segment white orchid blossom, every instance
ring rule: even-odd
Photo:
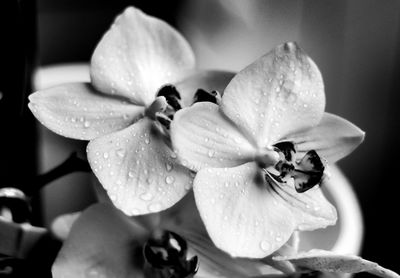
[[[324,177],[325,160],[332,163],[348,154],[363,140],[364,134],[360,129],[342,118],[324,112],[325,102],[324,86],[320,72],[314,62],[294,43],[285,43],[259,59],[236,75],[228,85],[223,94],[220,106],[210,103],[199,103],[177,112],[171,127],[171,139],[182,164],[197,172],[194,182],[194,193],[197,205],[208,232],[216,246],[234,256],[261,258],[269,255],[280,248],[296,230],[312,230],[334,224],[337,218],[336,210],[324,197],[318,185]]]
[[[43,90],[30,95],[29,107],[40,122],[51,130],[63,136],[76,139],[90,140],[87,150],[88,159],[95,174],[108,193],[115,205],[129,215],[137,215],[160,211],[171,206],[181,199],[191,187],[192,177],[188,169],[177,163],[175,154],[170,147],[169,133],[166,129],[176,110],[193,103],[193,98],[199,85],[206,90],[226,85],[233,75],[226,72],[203,72],[194,74],[195,58],[190,46],[180,34],[165,22],[147,15],[135,8],[130,7],[117,17],[110,30],[106,32],[94,51],[90,66],[91,83],[70,83]]]

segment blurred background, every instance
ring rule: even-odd
[[[400,265],[397,254],[400,250],[398,216],[400,200],[400,183],[397,179],[400,154],[398,132],[400,125],[400,96],[400,1],[358,0],[347,1],[341,0],[320,1],[316,0],[293,1],[283,0],[203,0],[165,1],[145,0],[141,1],[115,0],[37,0],[37,49],[35,59],[37,67],[48,67],[55,64],[76,62],[87,63],[96,44],[118,14],[128,5],[139,7],[147,13],[163,19],[181,31],[188,39],[195,51],[199,67],[217,69],[240,70],[281,42],[296,41],[309,54],[319,67],[324,78],[327,100],[327,111],[344,117],[366,131],[366,140],[353,154],[339,163],[355,189],[363,211],[365,228],[363,245],[361,255],[384,266],[400,272]],[[93,202],[89,174],[74,174],[59,180],[43,191],[41,206],[44,215],[38,220],[48,224],[54,217],[62,212],[81,209]],[[78,150],[84,155],[85,143],[64,139],[40,127],[38,135],[38,156],[41,173],[62,162],[72,150]],[[75,196],[73,204],[68,196]]]

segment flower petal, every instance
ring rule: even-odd
[[[149,105],[153,101],[158,89],[164,84],[173,83],[183,78],[194,68],[195,62],[194,55],[188,43],[178,32],[165,22],[145,14],[141,11],[133,7],[129,7],[120,15],[116,18],[115,22],[96,47],[91,60],[91,78],[95,87],[104,93],[115,94],[129,98],[135,103],[141,105]]]
[[[237,74],[229,84],[224,93],[221,106],[224,113],[240,127],[255,139],[259,147],[265,147],[292,132],[304,129],[318,124],[323,114],[325,103],[324,87],[321,75],[315,63],[294,43],[284,43],[259,59]]]
[[[167,146],[165,137],[159,130],[155,123],[147,118],[143,118],[131,126],[121,131],[98,138],[90,142],[87,149],[89,162],[95,174],[108,193],[114,204],[128,215],[137,215],[160,211],[170,207],[182,198],[191,187],[191,176],[189,170],[177,163],[175,153]]]
[[[66,240],[69,234],[72,227],[72,226],[79,217],[81,214],[81,212],[74,212],[76,213],[71,213],[58,216],[52,223],[51,226],[51,232],[58,238],[62,240]]]
[[[202,89],[209,92],[214,91],[214,90],[222,93],[228,84],[232,79],[236,73],[226,71],[210,70],[204,70],[206,71],[201,71],[187,78],[180,82],[175,85],[182,98],[183,107],[187,107],[193,104],[194,96],[198,89]]]
[[[142,253],[142,245],[145,241],[148,235],[148,231],[108,204],[97,204],[84,211],[73,225],[68,238],[60,251],[52,269],[53,277],[73,278],[86,277],[143,277],[142,269],[144,261]]]
[[[209,102],[195,103],[192,107],[183,109],[177,112],[171,125],[171,139],[174,147],[182,161],[183,164],[194,170],[198,170],[207,167],[230,167],[239,165],[249,161],[253,160],[257,150],[250,143],[238,130],[235,125],[231,122],[219,112],[219,106]]]
[[[319,155],[328,160],[329,163],[333,163],[346,156],[354,150],[364,139],[365,133],[355,125],[340,117],[329,113],[325,113],[320,123],[314,128],[287,136],[286,140],[291,141],[297,145],[297,151],[301,153],[300,157],[310,150],[315,150]]]
[[[305,230],[321,228],[335,223],[337,217],[335,208],[325,200],[319,188],[314,188],[304,193],[297,193],[292,185],[271,185],[266,179],[265,175],[255,163],[248,163],[241,166],[233,168],[214,169],[210,168],[199,171],[194,181],[194,190],[197,206],[207,229],[216,246],[235,256],[261,258],[269,255],[280,248],[290,237],[295,229]]]
[[[335,224],[337,220],[337,213],[335,207],[327,201],[322,191],[318,186],[314,187],[303,193],[298,193],[293,186],[285,185],[281,185],[279,186],[274,186],[274,191],[288,207],[290,207],[294,218],[296,221],[298,230],[305,231],[313,230],[326,227]]]
[[[194,192],[197,206],[210,236],[216,246],[234,256],[260,258],[267,256],[281,247],[290,237],[296,226],[296,222],[290,208],[266,187],[263,175],[255,163],[248,163],[234,168],[210,168],[199,171],[194,179]]]
[[[179,234],[188,241],[189,253],[189,257],[196,255],[199,259],[199,269],[195,277],[213,277],[242,278],[265,274],[277,274],[281,272],[273,268],[258,260],[254,260],[241,258],[234,258],[216,247],[213,243],[208,235],[200,216],[195,203],[192,190],[179,202],[171,208],[161,213],[163,221],[160,226],[168,230],[174,231]]]
[[[324,250],[318,250],[316,249],[290,256],[282,256],[274,257],[274,260],[281,261],[289,261],[300,269],[305,270],[310,270],[328,272],[351,273],[368,272],[381,277],[394,278],[399,278],[400,276],[392,271],[384,268],[375,263],[354,255],[344,255]]]
[[[144,108],[97,92],[93,87],[86,83],[70,83],[62,85],[33,93],[29,97],[30,102],[29,107],[35,116],[41,123],[54,132],[60,135],[71,138],[85,140],[89,140],[108,133],[125,128],[142,116]]]

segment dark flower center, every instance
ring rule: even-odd
[[[213,91],[209,92],[205,90],[200,88],[196,92],[193,99],[193,103],[202,102],[211,102],[215,104],[219,104],[221,99],[221,96],[219,92],[217,91]]]
[[[268,175],[274,179],[277,183],[288,183],[293,180],[295,188],[298,193],[303,193],[320,183],[323,177],[325,167],[316,151],[312,150],[308,151],[300,160],[295,160],[296,150],[295,145],[291,142],[286,141],[277,143],[273,146],[275,151],[280,154],[280,161],[274,166],[274,171],[270,170],[266,170]]]
[[[187,243],[182,237],[175,233],[170,231],[163,231],[157,233],[147,241],[144,247],[144,255],[148,263],[155,268],[160,270],[170,278],[184,278],[191,277],[198,271],[198,257],[196,256],[189,259],[187,257]]]

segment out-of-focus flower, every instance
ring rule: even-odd
[[[209,234],[216,246],[234,256],[259,258],[267,256],[281,247],[289,238],[295,230],[312,230],[334,224],[337,218],[336,210],[325,198],[318,186],[324,175],[325,163],[321,160],[320,156],[332,163],[350,153],[363,139],[364,133],[354,125],[339,117],[324,112],[325,102],[324,86],[320,72],[314,62],[294,43],[285,43],[259,59],[236,75],[225,89],[220,106],[210,103],[199,103],[176,112],[171,128],[172,142],[183,164],[198,172],[194,180],[194,195],[201,216]]]
[[[65,277],[116,277],[120,278],[127,277],[174,277],[178,278],[191,277],[194,273],[186,275],[181,273],[175,272],[173,263],[168,267],[168,262],[174,262],[181,264],[182,260],[175,260],[176,253],[168,251],[175,246],[176,250],[186,250],[186,244],[181,240],[187,240],[187,250],[186,259],[182,263],[194,263],[198,259],[199,267],[194,277],[212,278],[219,277],[240,278],[282,274],[282,272],[266,264],[262,260],[241,259],[233,258],[224,252],[215,247],[209,238],[196,209],[192,194],[188,194],[185,198],[174,207],[161,213],[129,218],[109,204],[97,204],[84,211],[81,215],[76,215],[59,218],[52,227],[56,234],[65,236],[66,240],[53,266],[52,272],[54,278]],[[154,237],[157,233],[170,240],[158,240],[158,243],[154,244]],[[284,251],[275,255],[290,255],[291,253]],[[153,253],[149,255],[145,248],[152,248]],[[162,268],[163,264],[167,266]]]
[[[175,112],[185,105],[192,104],[196,88],[188,90],[191,85],[201,84],[216,89],[225,85],[232,75],[225,72],[206,72],[194,74],[195,59],[191,48],[184,38],[167,23],[147,15],[137,9],[130,7],[117,17],[114,23],[98,44],[92,56],[90,67],[91,83],[70,83],[34,93],[30,97],[29,107],[42,124],[58,134],[74,139],[91,140],[87,148],[89,161],[95,174],[108,193],[115,205],[129,215],[136,215],[159,211],[170,207],[183,197],[190,188],[192,179],[189,170],[177,163],[175,153],[171,150],[168,131],[169,123]]]
[[[400,277],[397,273],[382,267],[376,263],[363,259],[360,256],[339,254],[330,251],[313,249],[309,251],[291,255],[289,256],[277,256],[273,258],[274,261],[287,262],[292,265],[297,273],[323,272],[328,273],[352,273],[367,272],[381,277],[392,278],[398,278]]]

